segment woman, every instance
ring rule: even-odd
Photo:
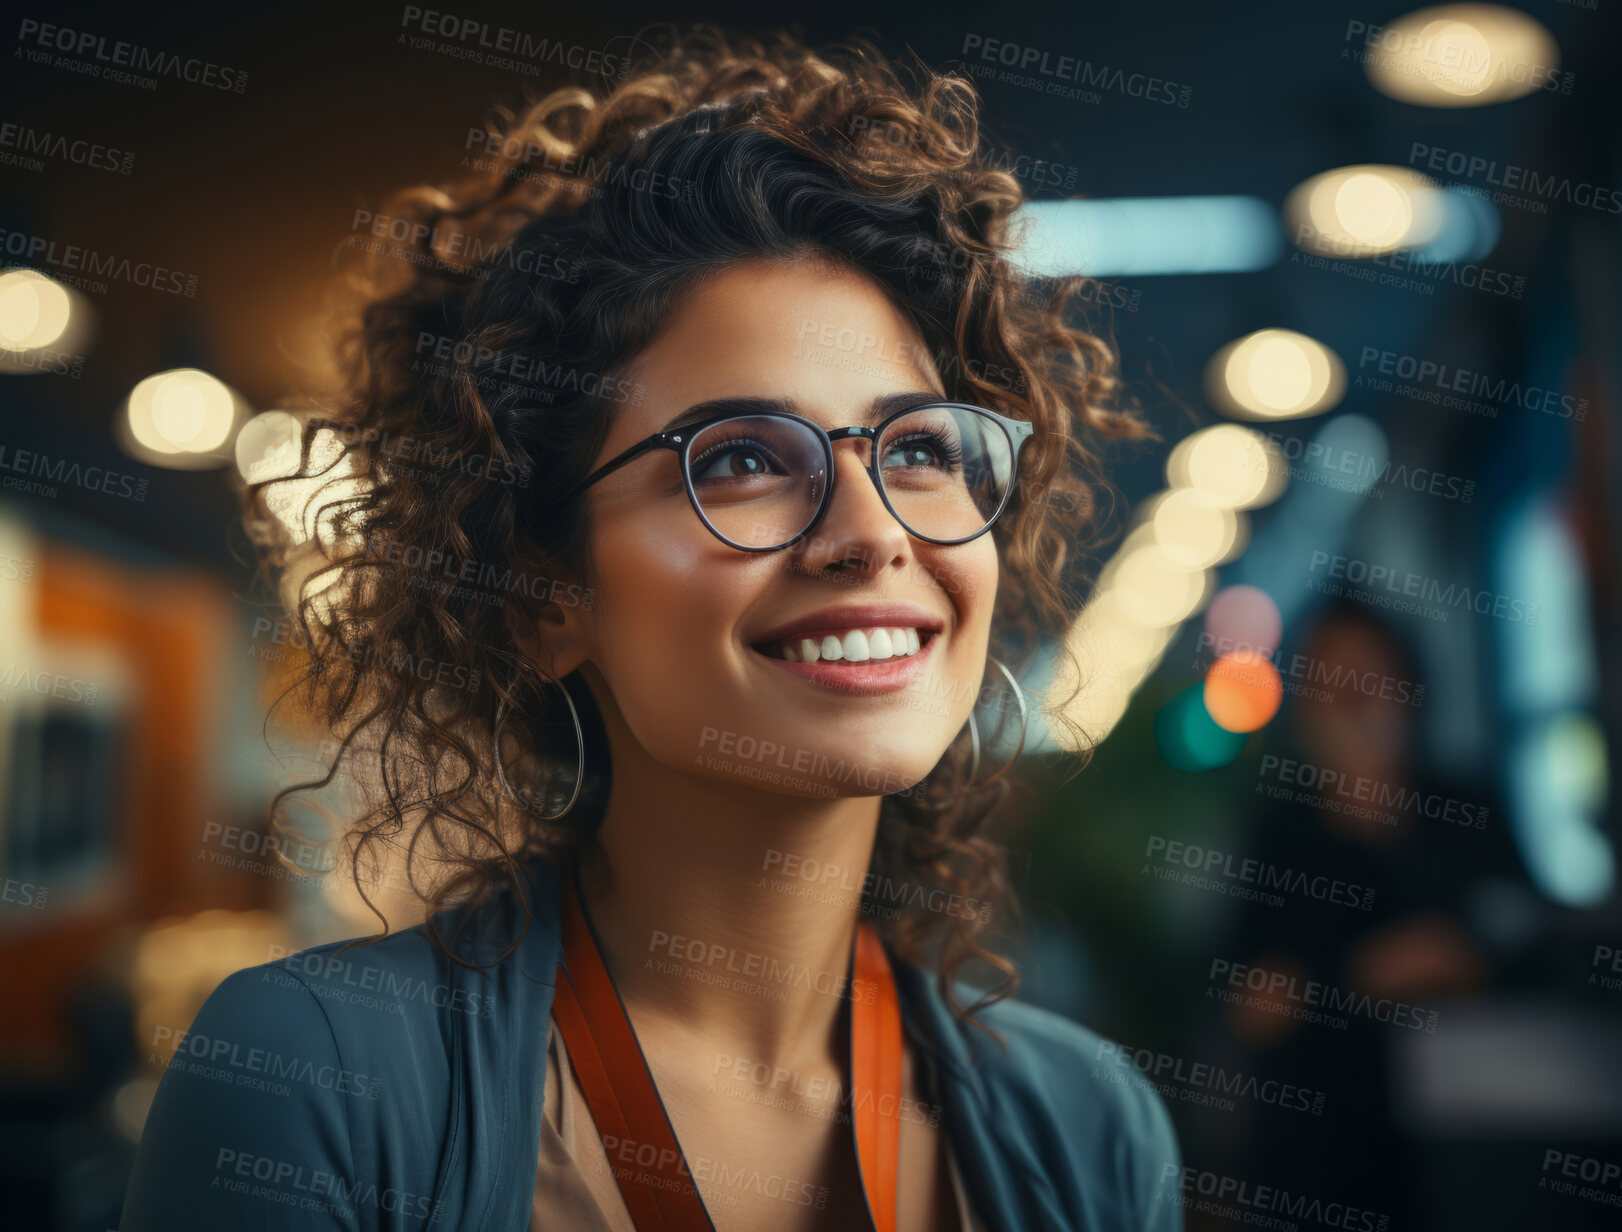
[[[1013,677],[1078,610],[1064,571],[1090,521],[1091,439],[1146,431],[1104,405],[1114,390],[1107,348],[1063,317],[1071,286],[1029,287],[1006,260],[1019,184],[987,164],[967,83],[926,73],[915,91],[865,43],[818,55],[788,37],[760,43],[703,31],[671,36],[608,91],[560,90],[497,133],[470,135],[469,181],[403,195],[380,234],[411,236],[410,252],[368,243],[373,264],[347,351],[348,399],[324,423],[342,466],[306,430],[305,471],[333,477],[310,540],[270,550],[310,635],[309,702],[347,737],[353,776],[375,766],[378,806],[355,834],[356,871],[403,849],[433,908],[424,925],[238,972],[210,997],[191,1028],[228,1059],[255,1055],[283,1089],[171,1069],[154,1100],[126,1203],[125,1232],[144,1228],[984,1229],[1178,1229],[1179,1159],[1168,1117],[1154,1093],[1097,1079],[1098,1036],[1012,999],[1012,966],[976,940],[1011,910],[999,847],[985,837],[1026,706]],[[972,1007],[955,972],[974,958],[1003,976]]]

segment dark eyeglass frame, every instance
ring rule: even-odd
[[[837,477],[832,444],[852,436],[872,441],[867,472],[887,509],[912,537],[939,546],[952,546],[971,541],[988,531],[1006,507],[1016,485],[1021,448],[1034,433],[1034,425],[973,404],[941,401],[923,402],[894,411],[874,426],[853,425],[829,431],[811,419],[791,412],[773,409],[744,412],[729,410],[680,427],[652,434],[596,469],[557,502],[562,505],[574,499],[599,480],[653,449],[667,449],[677,452],[683,484],[694,512],[714,535],[729,546],[747,552],[779,551],[800,541],[818,526],[830,506]],[[804,529],[781,544],[754,548],[736,543],[719,530],[705,514],[693,484],[690,469],[690,447],[701,433],[723,422],[763,417],[787,419],[809,427],[820,440],[829,477],[817,509]],[[879,474],[878,440],[891,423],[900,418],[936,408],[973,411],[998,424],[1009,446],[1010,468],[1007,487],[998,506],[979,531],[957,539],[943,540],[919,534],[896,512]]]

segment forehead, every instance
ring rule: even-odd
[[[905,391],[945,391],[921,335],[874,281],[857,271],[808,261],[749,261],[722,269],[673,301],[657,335],[632,366],[630,377],[640,385],[641,398],[625,408],[610,435],[605,457],[664,427],[665,423],[693,404],[718,398],[756,396],[788,400],[802,414],[830,428],[865,421],[866,409],[876,396]]]

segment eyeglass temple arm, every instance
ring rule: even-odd
[[[632,446],[613,459],[605,463],[566,492],[555,499],[555,504],[560,506],[571,500],[610,473],[620,468],[654,448],[677,448],[680,444],[670,439],[669,434],[658,433]]]

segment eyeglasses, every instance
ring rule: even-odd
[[[830,432],[811,420],[786,411],[727,413],[648,436],[596,470],[559,501],[567,502],[602,478],[652,449],[671,449],[678,454],[684,488],[698,517],[720,540],[744,552],[774,551],[790,546],[816,528],[832,501],[833,443],[853,436],[874,442],[867,470],[886,507],[913,536],[932,544],[947,546],[970,541],[987,531],[1005,507],[1013,489],[1020,449],[1034,431],[1033,425],[972,405],[941,401],[897,410],[874,426],[850,426]]]

